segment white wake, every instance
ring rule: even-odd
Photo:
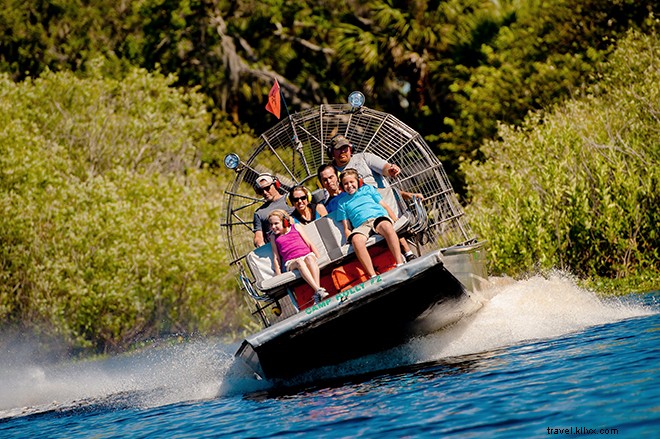
[[[0,361],[0,419],[55,410],[66,410],[97,406],[155,407],[167,404],[216,398],[220,395],[248,393],[268,387],[269,383],[257,382],[251,375],[237,376],[232,354],[236,347],[209,340],[200,340],[159,348],[150,348],[137,353],[96,360],[51,364],[38,364],[27,355],[1,356]],[[477,313],[442,331],[413,340],[406,345],[386,352],[361,358],[338,366],[327,367],[304,376],[292,385],[316,380],[363,374],[490,351],[530,340],[547,339],[582,330],[588,327],[651,314],[658,311],[654,308],[633,303],[624,303],[617,299],[601,299],[591,292],[578,287],[570,277],[557,274],[547,278],[536,276],[524,281],[502,282],[482,293],[484,305]]]

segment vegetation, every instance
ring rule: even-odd
[[[660,192],[660,43],[657,34],[642,35],[635,33],[624,39],[600,72],[601,80],[582,98],[570,101],[549,112],[538,112],[530,115],[520,127],[500,125],[500,140],[487,142],[482,149],[486,161],[465,165],[472,201],[468,211],[478,220],[474,224],[480,235],[488,237],[491,244],[491,263],[495,273],[522,274],[537,269],[564,268],[583,278],[604,279],[638,278],[636,289],[647,290],[658,287],[660,272]]]
[[[482,0],[246,1],[207,0],[73,1],[0,1],[0,327],[21,327],[62,336],[75,349],[122,350],[134,342],[173,333],[233,333],[249,326],[248,313],[228,272],[219,223],[226,177],[216,170],[225,152],[250,147],[252,137],[274,121],[262,108],[273,78],[279,79],[291,111],[323,102],[338,102],[356,88],[366,93],[369,106],[390,112],[423,133],[446,165],[480,235],[491,242],[492,272],[519,275],[538,268],[563,267],[604,289],[611,278],[629,280],[631,290],[658,288],[658,146],[658,50],[655,2],[631,0],[486,1]]]
[[[565,98],[588,81],[594,64],[604,59],[610,47],[629,28],[645,29],[656,2],[645,0],[573,0],[531,1],[509,0],[353,0],[342,2],[323,0],[282,1],[172,0],[110,1],[26,1],[0,0],[0,69],[18,80],[49,70],[85,71],[99,55],[107,59],[106,74],[119,75],[132,65],[176,75],[178,86],[197,87],[236,124],[247,124],[256,132],[262,132],[273,120],[264,116],[263,106],[274,77],[279,80],[292,111],[313,104],[344,101],[351,90],[363,90],[369,106],[392,113],[424,134],[443,160],[459,190],[463,194],[463,178],[458,170],[459,160],[477,158],[482,141],[496,135],[498,121],[519,124],[530,109],[539,109]]]
[[[132,342],[169,333],[238,331],[247,321],[246,312],[230,275],[221,237],[222,180],[198,166],[198,149],[209,140],[209,117],[204,96],[171,88],[173,79],[136,70],[120,81],[95,77],[80,79],[69,73],[45,73],[38,79],[16,83],[1,77],[0,138],[0,228],[3,243],[0,253],[0,322],[28,325],[45,333],[55,332],[79,348],[94,347],[104,351],[124,348]],[[231,131],[214,130],[216,138],[236,135]]]

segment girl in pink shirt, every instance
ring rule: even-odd
[[[286,271],[299,270],[302,278],[315,290],[314,299],[316,303],[328,296],[327,291],[320,286],[320,271],[317,261],[319,253],[304,231],[301,225],[293,224],[293,220],[282,210],[276,209],[269,213],[268,219],[271,229],[270,241],[274,257],[275,275],[282,274],[282,263]]]

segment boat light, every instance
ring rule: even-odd
[[[224,160],[224,164],[226,168],[233,170],[237,170],[238,167],[240,163],[240,159],[238,155],[233,153],[230,153],[225,156]]]
[[[363,106],[365,102],[365,98],[364,94],[359,91],[353,91],[348,97],[348,103],[352,106],[354,110],[358,109]]]

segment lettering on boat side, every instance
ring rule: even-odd
[[[370,285],[378,283],[382,281],[381,276],[382,275],[378,275],[371,279],[361,283],[347,290],[337,294],[334,297],[337,302],[344,302],[349,296],[353,294],[364,290],[370,286]],[[311,314],[326,306],[330,304],[332,297],[320,302],[305,310],[306,314]]]

